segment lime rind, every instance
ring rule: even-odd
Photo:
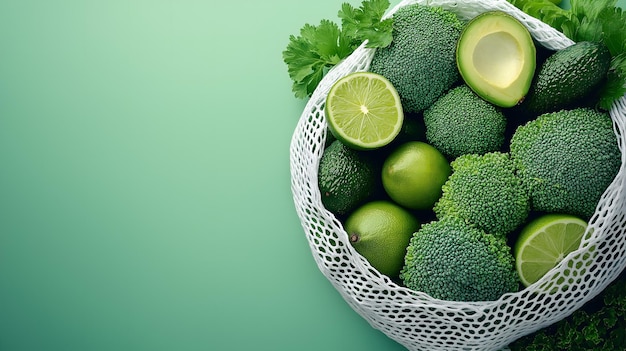
[[[333,135],[348,146],[358,149],[375,149],[387,145],[398,135],[402,127],[404,115],[399,95],[391,83],[384,76],[370,72],[355,72],[341,78],[333,84],[326,99],[325,113],[329,128]]]

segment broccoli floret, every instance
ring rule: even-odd
[[[522,184],[520,178],[516,176],[514,164],[508,153],[498,152],[493,152],[482,155],[470,154],[460,156],[451,162],[452,173],[442,188],[442,195],[433,208],[438,218],[443,218],[447,216],[457,217],[474,226],[488,233],[504,237],[525,222],[530,210],[529,196]]]
[[[423,114],[426,131],[426,137],[429,142],[447,157],[454,158],[466,154],[482,154],[500,150],[504,142],[507,123],[505,115],[500,109],[476,95],[467,85],[461,85],[452,89],[436,100],[432,106],[425,110]]]
[[[532,209],[539,211],[567,213],[590,219],[603,193],[618,173],[621,162],[621,156],[611,118],[608,113],[586,108],[571,109],[545,114],[517,128],[511,140],[510,153],[523,183],[530,193]]]
[[[392,41],[389,46],[376,49],[370,65],[370,71],[383,75],[391,82],[399,93],[404,110],[408,113],[420,112],[429,106],[455,83],[461,78],[456,65],[456,45],[461,33],[462,25],[456,14],[438,7],[416,4],[400,7],[392,16]]]
[[[447,217],[443,219],[425,224],[414,234],[410,241],[405,258],[405,264],[401,272],[401,278],[404,285],[413,290],[424,292],[437,299],[459,301],[489,301],[497,299],[504,293],[518,291],[519,281],[514,265],[514,258],[505,240],[468,225],[458,218]]]

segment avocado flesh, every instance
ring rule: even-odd
[[[490,11],[477,16],[469,22],[462,33],[457,46],[457,65],[464,80],[479,96],[495,105],[502,107],[513,107],[523,100],[529,89],[536,68],[536,49],[531,36],[526,27],[512,16],[500,11]]]

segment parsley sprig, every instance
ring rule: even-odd
[[[626,349],[626,270],[614,281],[600,294],[571,315],[552,325],[516,340],[508,347],[513,351],[584,351],[588,350],[603,351],[617,351]]]
[[[626,94],[626,12],[616,6],[617,0],[570,0],[570,10],[565,10],[548,0],[508,0],[514,5],[521,10],[560,31],[567,37],[576,42],[585,41],[602,42],[607,46],[612,55],[612,59],[606,82],[600,94],[598,106],[606,110],[610,109],[614,101],[620,98]]]
[[[289,76],[293,82],[292,89],[297,98],[309,98],[328,70],[340,62],[367,40],[366,47],[375,48],[388,46],[392,39],[392,18],[383,19],[384,15],[390,4],[388,0],[364,0],[358,8],[348,3],[343,3],[338,13],[340,24],[324,18],[318,25],[305,24],[301,29],[299,35],[290,35],[287,47],[282,53],[284,61],[287,65]]]

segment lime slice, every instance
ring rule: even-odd
[[[523,228],[514,247],[514,252],[516,263],[516,268],[522,282],[526,287],[537,281],[550,270],[556,266],[567,255],[578,248],[587,226],[585,221],[575,216],[560,214],[546,214],[532,221]]]
[[[330,130],[335,137],[350,147],[362,150],[379,148],[391,142],[398,134],[402,127],[404,116],[400,98],[396,90],[390,82],[381,75],[369,72],[355,72],[340,78],[331,88],[326,99],[325,112]]]

